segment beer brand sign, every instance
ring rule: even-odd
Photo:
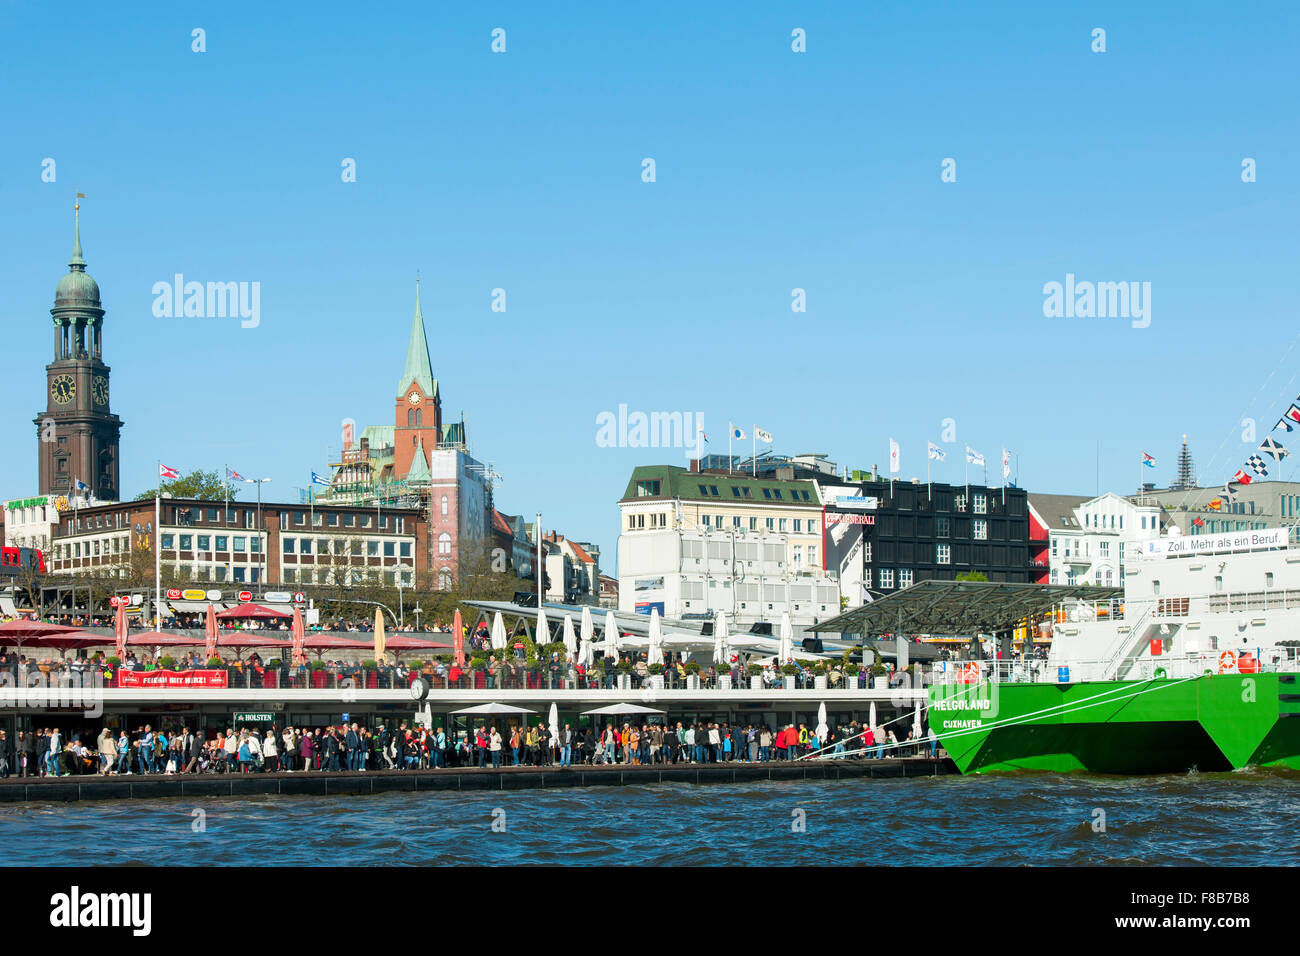
[[[117,684],[118,688],[131,687],[182,687],[223,688],[228,686],[228,676],[226,670],[204,670],[182,671],[159,670],[142,672],[123,670],[117,673]]]

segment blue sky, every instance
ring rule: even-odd
[[[890,435],[903,442],[902,477],[925,476],[924,445],[953,417],[957,439],[934,477],[961,480],[963,443],[986,453],[993,481],[1000,446],[1017,453],[1021,485],[1050,492],[1130,491],[1141,449],[1158,457],[1153,480],[1168,482],[1182,433],[1188,434],[1203,481],[1222,481],[1250,454],[1239,422],[1257,417],[1260,440],[1300,388],[1295,299],[1300,198],[1294,57],[1300,17],[1294,5],[963,4],[953,3],[658,5],[314,3],[290,14],[252,5],[80,5],[57,17],[37,4],[0,7],[0,70],[7,114],[0,172],[6,365],[0,496],[36,490],[34,417],[42,408],[53,289],[70,255],[73,193],[85,191],[82,238],[89,270],[102,289],[126,495],[154,484],[154,461],[272,476],[268,497],[289,497],[338,445],[340,420],[389,424],[406,346],[416,270],[446,418],[465,413],[473,452],[503,475],[497,505],[601,545],[612,568],[619,498],[634,464],[684,461],[680,450],[596,447],[596,415],[617,409],[703,412],[711,450],[725,452],[727,421],[771,430],[778,452],[823,452],[854,468],[886,463]],[[151,287],[179,271],[191,280],[261,282],[261,323],[153,317]],[[1069,273],[1082,280],[1151,282],[1151,321],[1044,318],[1042,286]],[[1257,160],[1258,182],[1241,182],[1242,158]],[[192,28],[206,29],[207,53],[191,52]],[[357,183],[340,181],[343,158],[357,160]],[[957,182],[940,182],[940,162],[956,159]],[[793,288],[807,290],[807,313],[791,312]],[[807,31],[807,53],[790,51],[793,28]],[[506,29],[507,53],[490,52],[495,27]],[[492,289],[506,289],[507,312],[491,312]],[[56,159],[57,182],[41,182],[43,158]],[[642,158],[655,159],[657,182],[641,182]],[[1093,28],[1106,29],[1106,53],[1091,52]]]

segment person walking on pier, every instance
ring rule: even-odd
[[[302,763],[302,771],[307,772],[312,771],[315,748],[315,743],[310,729],[304,731],[299,746],[299,753]]]
[[[119,775],[131,775],[131,740],[124,726],[119,732],[117,739],[117,749],[118,757],[116,770]]]
[[[571,765],[573,739],[573,732],[569,723],[565,723],[562,733],[560,756],[560,765],[566,767]]]
[[[34,734],[19,731],[17,746],[19,753],[19,777],[26,777],[37,773],[35,755],[35,743]]]
[[[358,733],[358,725],[354,722],[346,731],[343,747],[345,752],[345,768],[350,771],[363,770],[360,735]]]
[[[293,772],[296,764],[298,751],[294,728],[288,725],[282,735],[282,764],[286,772]]]
[[[183,742],[182,746],[185,759],[185,773],[198,773],[200,761],[203,751],[203,741],[201,736],[190,732],[188,728],[183,728],[182,735]]]
[[[226,734],[224,748],[228,772],[235,772],[237,767],[237,755],[239,744],[239,740],[233,727],[228,727]]]
[[[59,763],[62,751],[62,738],[57,728],[52,728],[46,732],[48,736],[46,759],[46,776],[58,777],[60,773]]]
[[[274,725],[267,732],[262,745],[262,754],[264,759],[267,772],[275,772],[279,770],[279,765],[278,748],[276,739]]]
[[[102,776],[111,773],[116,760],[116,744],[111,730],[107,726],[102,728],[97,741],[96,748],[100,757],[100,766],[97,774]]]
[[[489,747],[493,770],[501,769],[501,761],[502,738],[496,727],[492,726],[490,729],[489,740]]]

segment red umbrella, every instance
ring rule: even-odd
[[[206,649],[205,654],[206,659],[210,660],[217,655],[218,629],[215,607],[210,603],[206,613],[205,626]]]
[[[464,640],[463,627],[463,622],[459,607],[455,611],[453,621],[453,650],[455,662],[458,666],[463,668],[465,664],[463,641]]]
[[[249,603],[216,613],[216,617],[222,621],[233,620],[275,619],[292,617],[288,613],[274,610],[261,605]]]
[[[305,639],[305,626],[300,607],[294,606],[292,629],[294,646],[292,659],[295,665],[302,665],[305,661],[304,643]]]
[[[291,641],[280,638],[260,636],[254,632],[235,630],[221,633],[217,643],[219,647],[234,648],[238,656],[239,651],[246,648],[281,648],[292,647]]]
[[[19,649],[23,646],[53,649],[61,651],[109,645],[113,642],[113,638],[75,629],[70,629],[57,634],[48,633],[38,637],[29,638],[19,644]]]
[[[124,604],[119,602],[116,612],[114,625],[115,637],[115,654],[120,660],[125,658],[125,648],[127,643],[128,629],[126,618],[126,609]]]
[[[132,647],[148,647],[161,646],[165,647],[188,646],[197,646],[204,643],[203,639],[183,635],[161,632],[145,631],[127,638],[126,645]]]
[[[64,650],[70,647],[84,647],[109,643],[106,639],[85,633],[75,626],[59,625],[38,621],[21,619],[0,624],[0,644],[15,644],[20,652],[24,643]],[[54,639],[62,635],[70,635],[70,641],[62,645],[53,643]]]
[[[442,642],[399,634],[386,638],[386,649],[397,651],[408,650],[445,650],[452,646]]]

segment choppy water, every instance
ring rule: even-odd
[[[0,806],[0,863],[7,865],[453,865],[457,864],[826,865],[872,864],[947,865],[1300,865],[1300,774],[1249,771],[1174,777],[1114,778],[1038,775],[786,782],[696,786],[686,784],[497,792],[409,793],[348,797],[295,796]]]

